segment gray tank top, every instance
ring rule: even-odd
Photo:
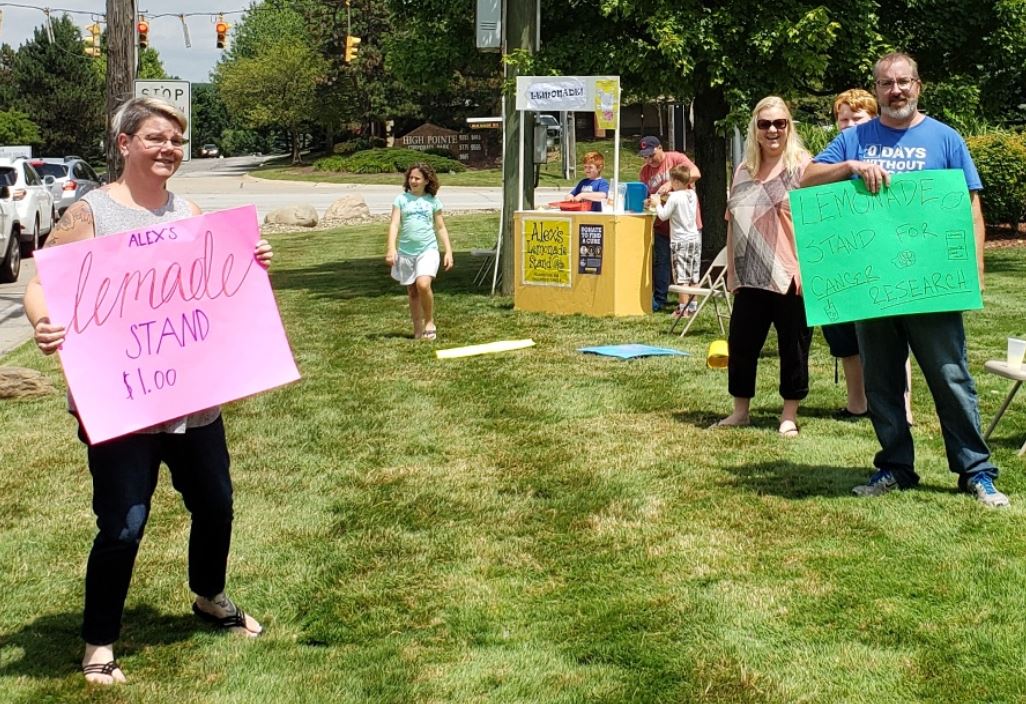
[[[94,235],[98,237],[143,228],[154,224],[192,217],[191,207],[186,200],[168,192],[168,199],[164,206],[155,210],[136,208],[125,206],[112,199],[105,189],[98,189],[89,192],[81,199],[89,205],[92,212],[94,224]],[[151,434],[156,433],[184,433],[187,428],[204,426],[216,420],[220,413],[220,408],[214,407],[144,429],[136,432]],[[69,392],[69,408],[75,410],[74,403]]]
[[[154,224],[187,218],[192,216],[191,208],[186,200],[169,192],[167,201],[164,206],[155,210],[127,207],[113,200],[105,189],[99,189],[88,192],[82,199],[89,204],[93,216],[95,236],[100,237],[115,233],[147,227]]]

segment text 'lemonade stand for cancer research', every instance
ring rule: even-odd
[[[245,206],[36,252],[37,264],[51,320],[66,327],[66,339],[59,354],[69,388],[90,441],[96,443],[297,380],[299,376],[265,270],[256,262],[253,251],[260,236],[254,206]]]
[[[871,195],[859,179],[791,191],[790,196],[807,321],[812,326],[907,314],[982,309],[974,230],[969,193],[962,170],[929,170],[891,175],[891,185]]]

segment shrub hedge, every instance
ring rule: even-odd
[[[1022,134],[1009,132],[996,132],[967,138],[967,143],[984,186],[981,196],[984,218],[988,224],[1018,224],[1026,213],[1026,140]]]
[[[414,150],[394,148],[363,150],[349,156],[335,155],[317,160],[314,164],[314,169],[320,171],[359,173],[401,173],[414,163],[425,162],[440,173],[465,171],[466,167],[458,161]]]

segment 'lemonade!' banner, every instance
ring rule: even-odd
[[[299,379],[266,272],[256,261],[253,252],[260,235],[254,206],[246,206],[37,251],[36,261],[51,320],[67,328],[60,358],[76,406],[90,441],[100,442]]]
[[[522,282],[526,285],[547,285],[565,287],[571,287],[570,255],[571,247],[571,220],[550,218],[525,218],[522,222],[523,251],[522,264]]]
[[[868,192],[860,178],[790,192],[790,197],[807,320],[811,326],[906,314],[982,309],[969,191],[962,170],[931,170],[891,175],[891,185],[874,195]]]

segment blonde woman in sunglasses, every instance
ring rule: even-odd
[[[777,429],[782,438],[798,437],[797,415],[799,403],[808,394],[808,358],[811,335],[805,317],[788,191],[798,188],[801,175],[810,158],[793,126],[790,110],[781,97],[769,96],[760,101],[753,111],[748,126],[745,158],[736,171],[728,201],[727,221],[728,285],[735,296],[729,331],[728,391],[733,398],[733,412],[712,427],[718,428],[750,425],[750,405],[755,393],[758,360],[771,326],[776,329],[780,362],[779,392],[784,402]]]

